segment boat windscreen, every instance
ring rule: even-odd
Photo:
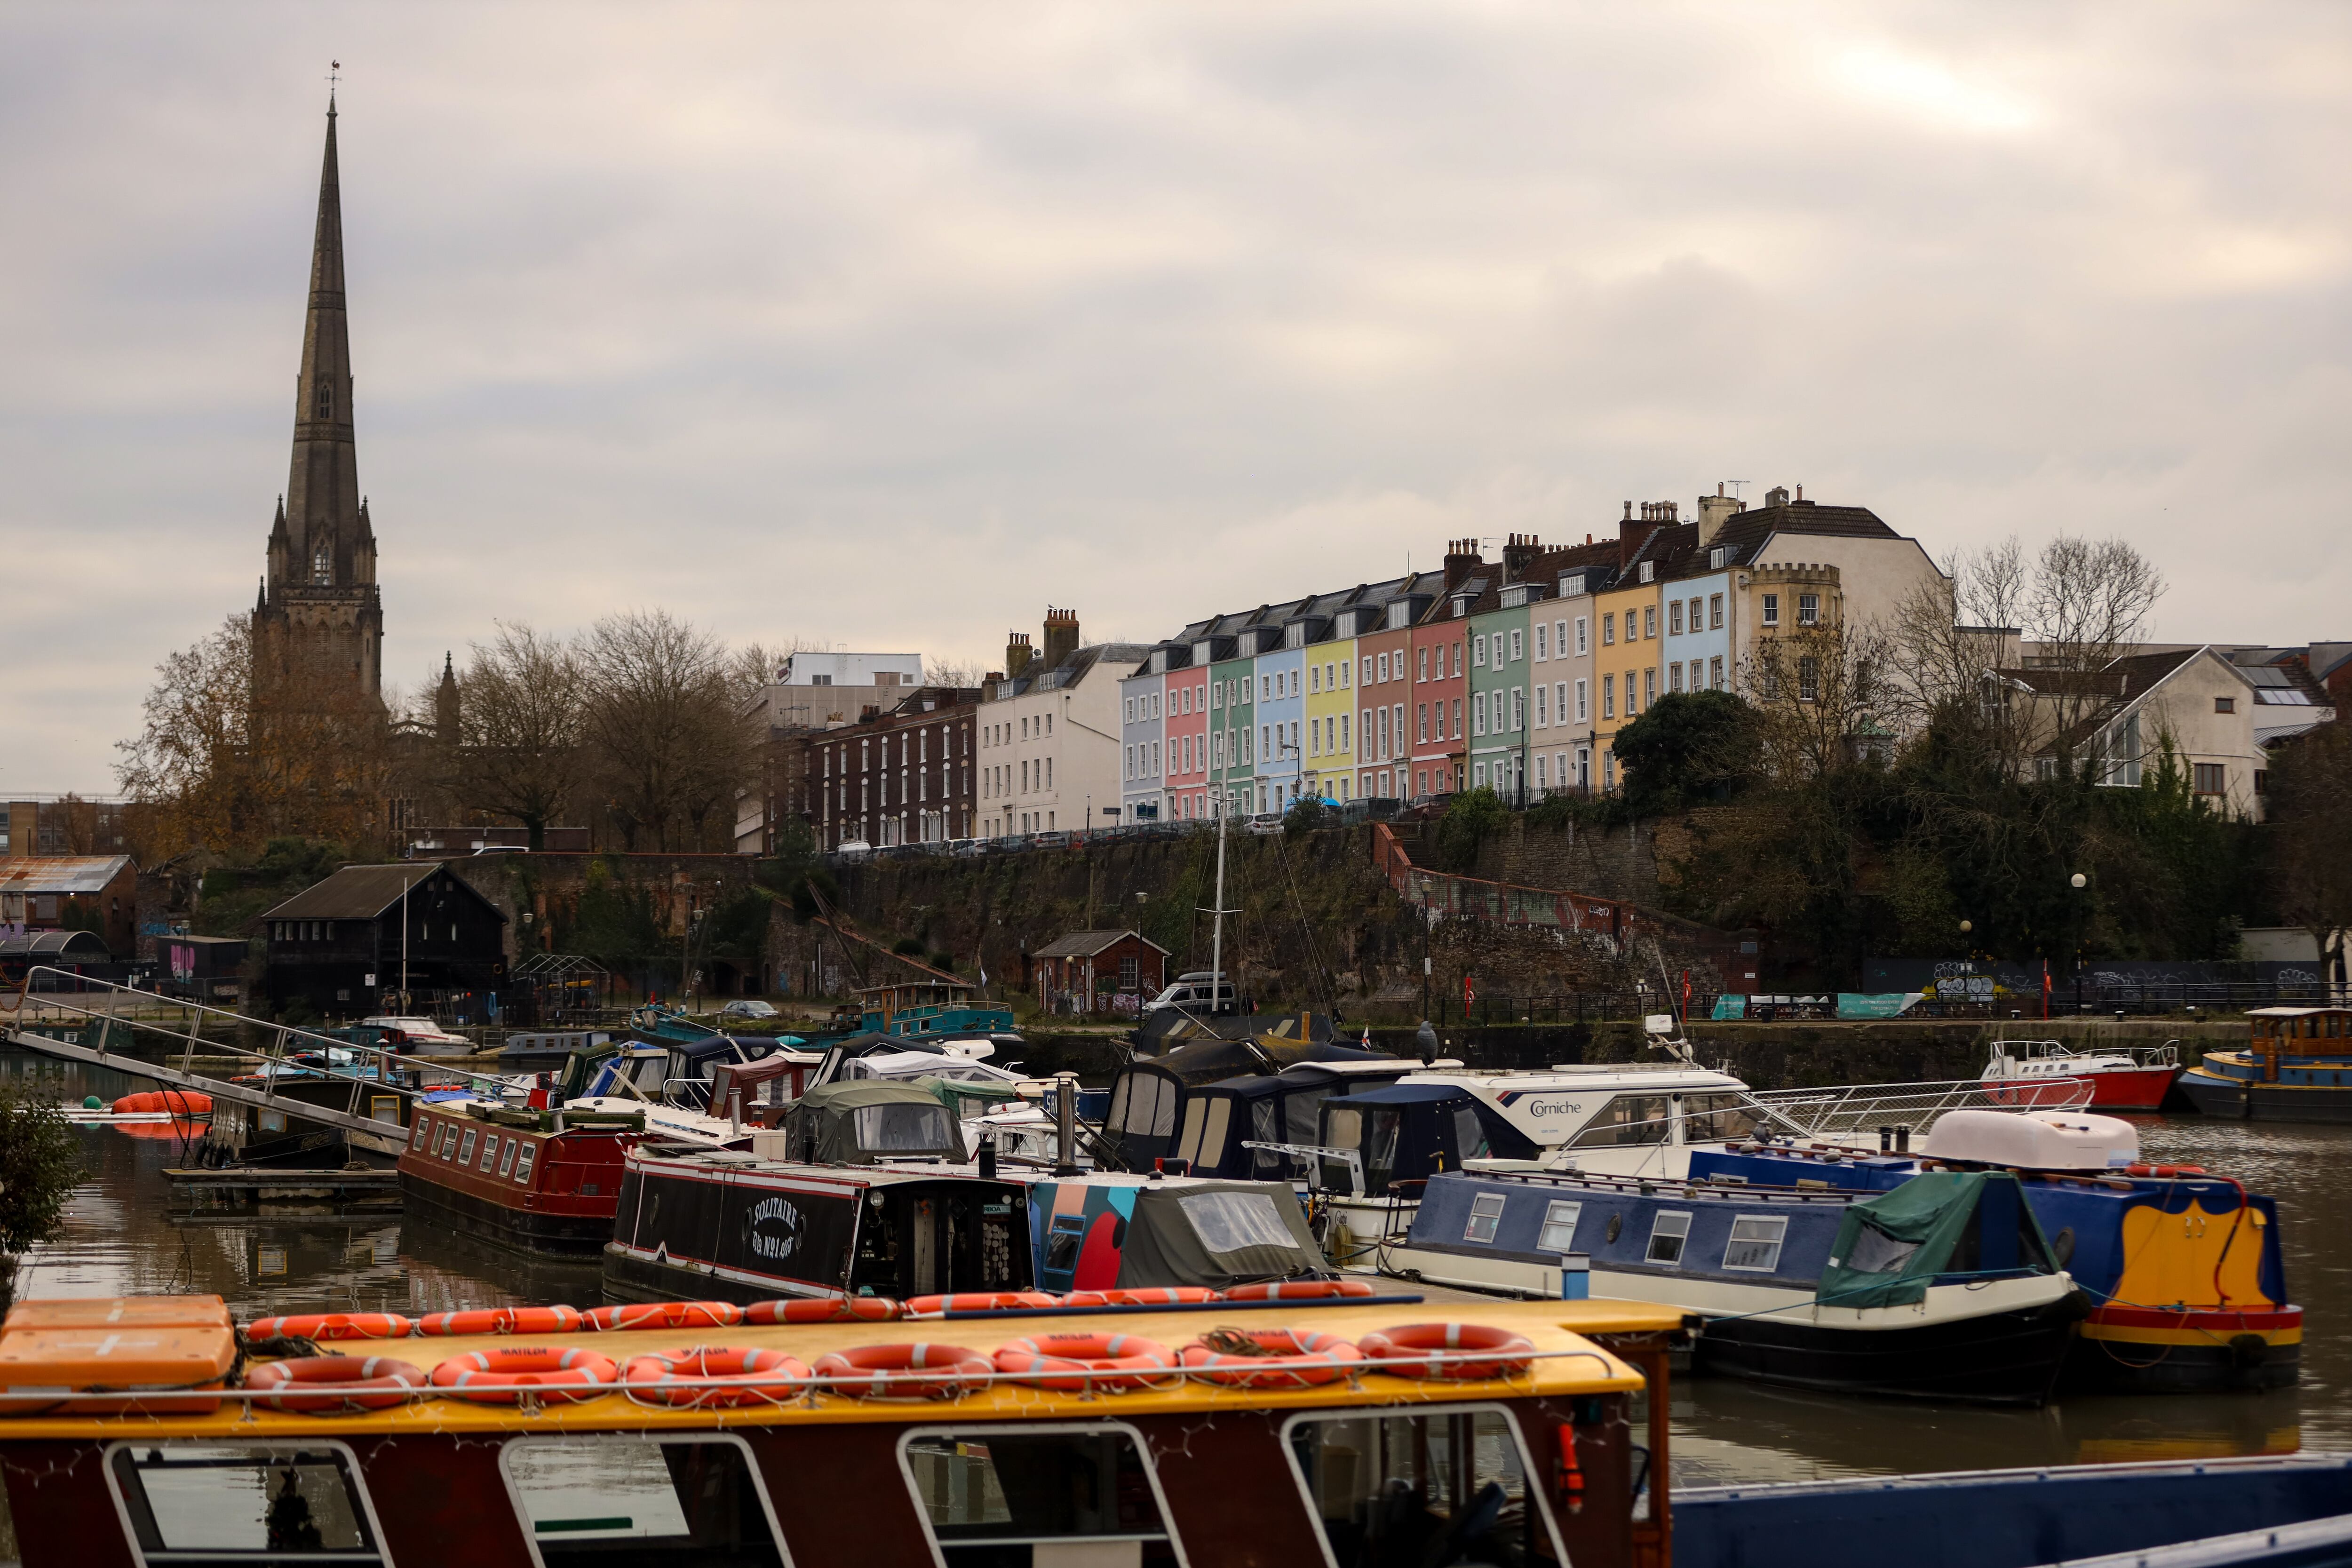
[[[1686,1143],[1743,1141],[1769,1125],[1766,1112],[1743,1095],[1731,1093],[1685,1095],[1683,1103]]]
[[[1600,1110],[1583,1130],[1571,1140],[1572,1147],[1598,1147],[1664,1143],[1668,1141],[1670,1129],[1668,1104],[1664,1095],[1618,1095]]]
[[[887,1103],[857,1107],[854,1112],[856,1141],[861,1150],[877,1154],[916,1153],[955,1153],[960,1151],[948,1109],[942,1104]]]

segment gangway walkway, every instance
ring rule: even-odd
[[[462,1086],[496,1098],[502,1084],[496,1076],[457,1068],[431,1058],[405,1056],[377,1047],[358,1046],[292,1026],[259,1019],[190,1001],[174,1004],[185,1022],[182,1028],[156,1019],[122,1017],[108,1008],[74,1003],[71,995],[132,994],[151,1005],[155,994],[45,966],[33,966],[13,997],[0,999],[0,1036],[11,1046],[53,1058],[99,1066],[257,1109],[283,1110],[325,1127],[381,1141],[387,1137],[387,1121],[358,1113],[363,1096],[395,1095],[413,1105],[430,1090]],[[289,1056],[310,1049],[347,1054],[352,1066],[350,1100],[343,1109],[289,1100],[278,1091],[281,1079],[314,1083],[320,1079],[286,1066]],[[74,992],[41,992],[38,1005],[47,1014],[66,1013],[81,1020],[83,1040],[69,1042],[21,1024],[35,976],[46,973],[78,987]],[[259,1086],[201,1076],[194,1068],[198,1055],[247,1062],[262,1076]],[[258,1050],[200,1035],[205,1022],[261,1031],[271,1038],[268,1049]],[[178,1068],[151,1057],[128,1055],[111,1046],[167,1042],[179,1049]],[[417,1081],[404,1082],[394,1075],[413,1071]],[[427,1071],[441,1076],[429,1086],[422,1080]],[[330,1071],[322,1076],[332,1082],[342,1075]],[[379,1076],[362,1076],[371,1067]]]

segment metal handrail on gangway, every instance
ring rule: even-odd
[[[0,993],[0,1013],[10,1016],[0,1032],[8,1045],[60,1059],[95,1065],[258,1109],[278,1109],[289,1103],[277,1091],[290,1049],[347,1053],[352,1064],[350,1103],[342,1110],[300,1101],[300,1117],[341,1131],[383,1136],[388,1123],[356,1112],[362,1094],[394,1094],[414,1104],[432,1090],[461,1085],[497,1099],[503,1085],[497,1076],[451,1067],[444,1060],[403,1055],[384,1047],[357,1045],[299,1027],[253,1017],[189,1000],[159,997],[153,993],[43,965],[29,967],[13,998]],[[40,992],[40,1008],[77,1016],[98,1036],[94,1046],[35,1033],[21,1023],[35,976],[45,973],[75,984],[74,992]],[[142,1003],[167,1002],[184,1016],[184,1028],[65,999],[92,993],[136,998]],[[107,1047],[117,1031],[127,1027],[134,1040],[147,1033],[171,1041],[182,1050],[177,1069],[150,1058],[124,1055]],[[199,1055],[230,1058],[259,1068],[261,1087],[196,1075],[194,1059]],[[200,1036],[208,1019],[269,1033],[271,1047],[264,1051]],[[418,1083],[401,1083],[392,1074],[415,1069]],[[331,1081],[341,1077],[331,1055],[322,1077]],[[446,1076],[428,1086],[421,1080],[426,1071]],[[362,1064],[373,1064],[377,1077],[362,1076]]]

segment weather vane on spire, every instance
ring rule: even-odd
[[[329,78],[331,88],[331,105],[334,98],[337,83],[339,82],[340,60],[331,59],[331,72]]]

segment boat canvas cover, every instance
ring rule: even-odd
[[[1282,1183],[1204,1183],[1146,1186],[1138,1191],[1124,1237],[1117,1284],[1121,1288],[1201,1286],[1217,1289],[1262,1280],[1328,1276],[1328,1271],[1290,1188]]]
[[[1856,1204],[1847,1210],[1817,1288],[1816,1300],[1844,1309],[1917,1304],[1936,1277],[1949,1270],[1992,1185],[2000,1183],[2016,1217],[2010,1247],[1982,1247],[1982,1262],[1998,1266],[2011,1256],[2026,1268],[2049,1255],[2031,1210],[2024,1205],[2017,1178],[2005,1173],[1924,1173],[1888,1193]],[[1963,1259],[1962,1271],[1973,1271],[1980,1260]]]
[[[914,1086],[932,1095],[959,1114],[978,1114],[992,1105],[1021,1100],[1019,1091],[1009,1082],[929,1074],[913,1079]]]
[[[1456,1084],[1442,1083],[1399,1083],[1325,1099],[1320,1103],[1321,1122],[1313,1141],[1324,1146],[1355,1149],[1364,1160],[1368,1191],[1378,1194],[1395,1179],[1424,1179],[1442,1170],[1460,1170],[1464,1160],[1472,1158],[1533,1159],[1540,1152],[1531,1140],[1490,1107]]]
[[[939,1098],[911,1084],[867,1080],[819,1086],[795,1103],[786,1114],[787,1142],[796,1159],[824,1164],[871,1164],[883,1158],[937,1158],[959,1163],[967,1159],[957,1120]]]

